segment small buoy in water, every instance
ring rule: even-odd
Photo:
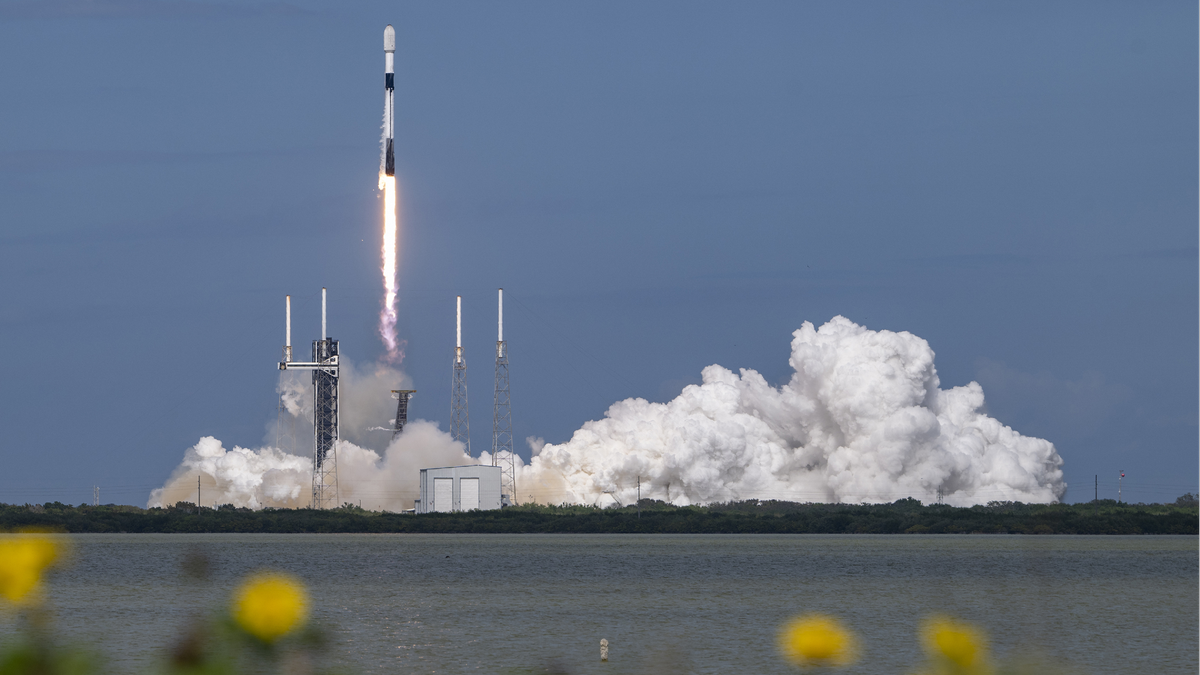
[[[600,656],[602,662],[607,662],[608,658],[608,643],[607,639],[602,639],[600,642]]]

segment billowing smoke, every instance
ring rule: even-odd
[[[906,497],[968,506],[993,501],[1053,502],[1066,494],[1060,458],[1051,442],[1022,435],[985,414],[983,390],[977,383],[941,390],[932,350],[925,340],[906,332],[872,331],[839,316],[818,329],[806,321],[793,335],[790,364],[794,371],[789,383],[775,389],[755,370],[742,369],[738,375],[716,364],[702,370],[703,384],[687,386],[678,398],[663,404],[634,398],[612,404],[603,420],[587,422],[566,444],[549,444],[531,437],[532,461],[518,470],[518,499],[545,503],[630,504],[640,495],[681,505],[752,499],[773,499],[806,502],[889,502]]]
[[[419,469],[477,463],[463,452],[463,445],[425,420],[410,420],[402,434],[392,442],[390,429],[380,427],[380,422],[391,422],[395,414],[395,402],[390,396],[390,389],[412,389],[409,377],[383,364],[374,364],[361,370],[343,356],[341,363],[341,439],[336,447],[339,499],[374,510],[400,511],[412,508],[418,496]],[[281,374],[278,389],[286,409],[280,420],[269,429],[267,445],[254,449],[235,446],[227,450],[219,439],[207,436],[185,451],[183,460],[162,488],[153,490],[147,507],[168,506],[180,502],[197,502],[197,478],[202,505],[228,504],[248,508],[309,506],[311,502],[313,436],[311,373],[287,371]]]

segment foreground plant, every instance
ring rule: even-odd
[[[853,633],[836,618],[822,614],[811,614],[796,618],[784,625],[779,634],[779,650],[786,660],[800,667],[845,666],[852,664],[857,658],[857,640]]]
[[[21,629],[15,640],[0,648],[0,675],[87,675],[98,670],[99,659],[88,653],[60,643],[53,633],[49,613],[43,606],[43,579],[45,572],[63,559],[66,547],[61,539],[47,533],[27,532],[0,535],[0,609],[19,622]]]
[[[25,606],[40,603],[42,578],[45,571],[60,558],[62,548],[59,541],[47,534],[37,533],[25,533],[12,535],[0,535],[0,597],[12,605]]]
[[[928,672],[938,675],[986,675],[994,671],[990,658],[986,634],[975,625],[944,616],[937,616],[924,621],[921,631],[921,641],[928,660]]]
[[[301,626],[307,620],[309,603],[307,593],[302,583],[293,577],[280,573],[271,572],[256,574],[245,581],[236,593],[233,606],[233,617],[243,630],[266,643],[272,643]]]
[[[250,672],[311,674],[330,671],[319,666],[328,651],[324,631],[308,623],[310,606],[308,590],[299,578],[280,572],[269,571],[253,574],[242,581],[232,593],[227,613],[206,618],[198,616],[169,653],[162,670],[173,675],[231,675]]]

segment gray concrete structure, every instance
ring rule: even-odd
[[[500,509],[502,504],[501,485],[501,468],[497,466],[470,465],[464,466],[420,469],[420,499],[416,500],[415,513],[423,513]]]

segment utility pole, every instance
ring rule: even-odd
[[[1122,470],[1120,473],[1119,481],[1118,498],[1118,503],[1121,503],[1122,496],[1122,483],[1126,473]]]
[[[637,516],[640,520],[640,503],[641,499],[640,486],[640,474],[637,479]]]
[[[1095,488],[1094,501],[1098,501],[1098,474],[1096,474],[1095,477],[1095,483],[1094,490]]]
[[[199,512],[201,497],[201,477],[198,473],[197,480],[197,511]]]

